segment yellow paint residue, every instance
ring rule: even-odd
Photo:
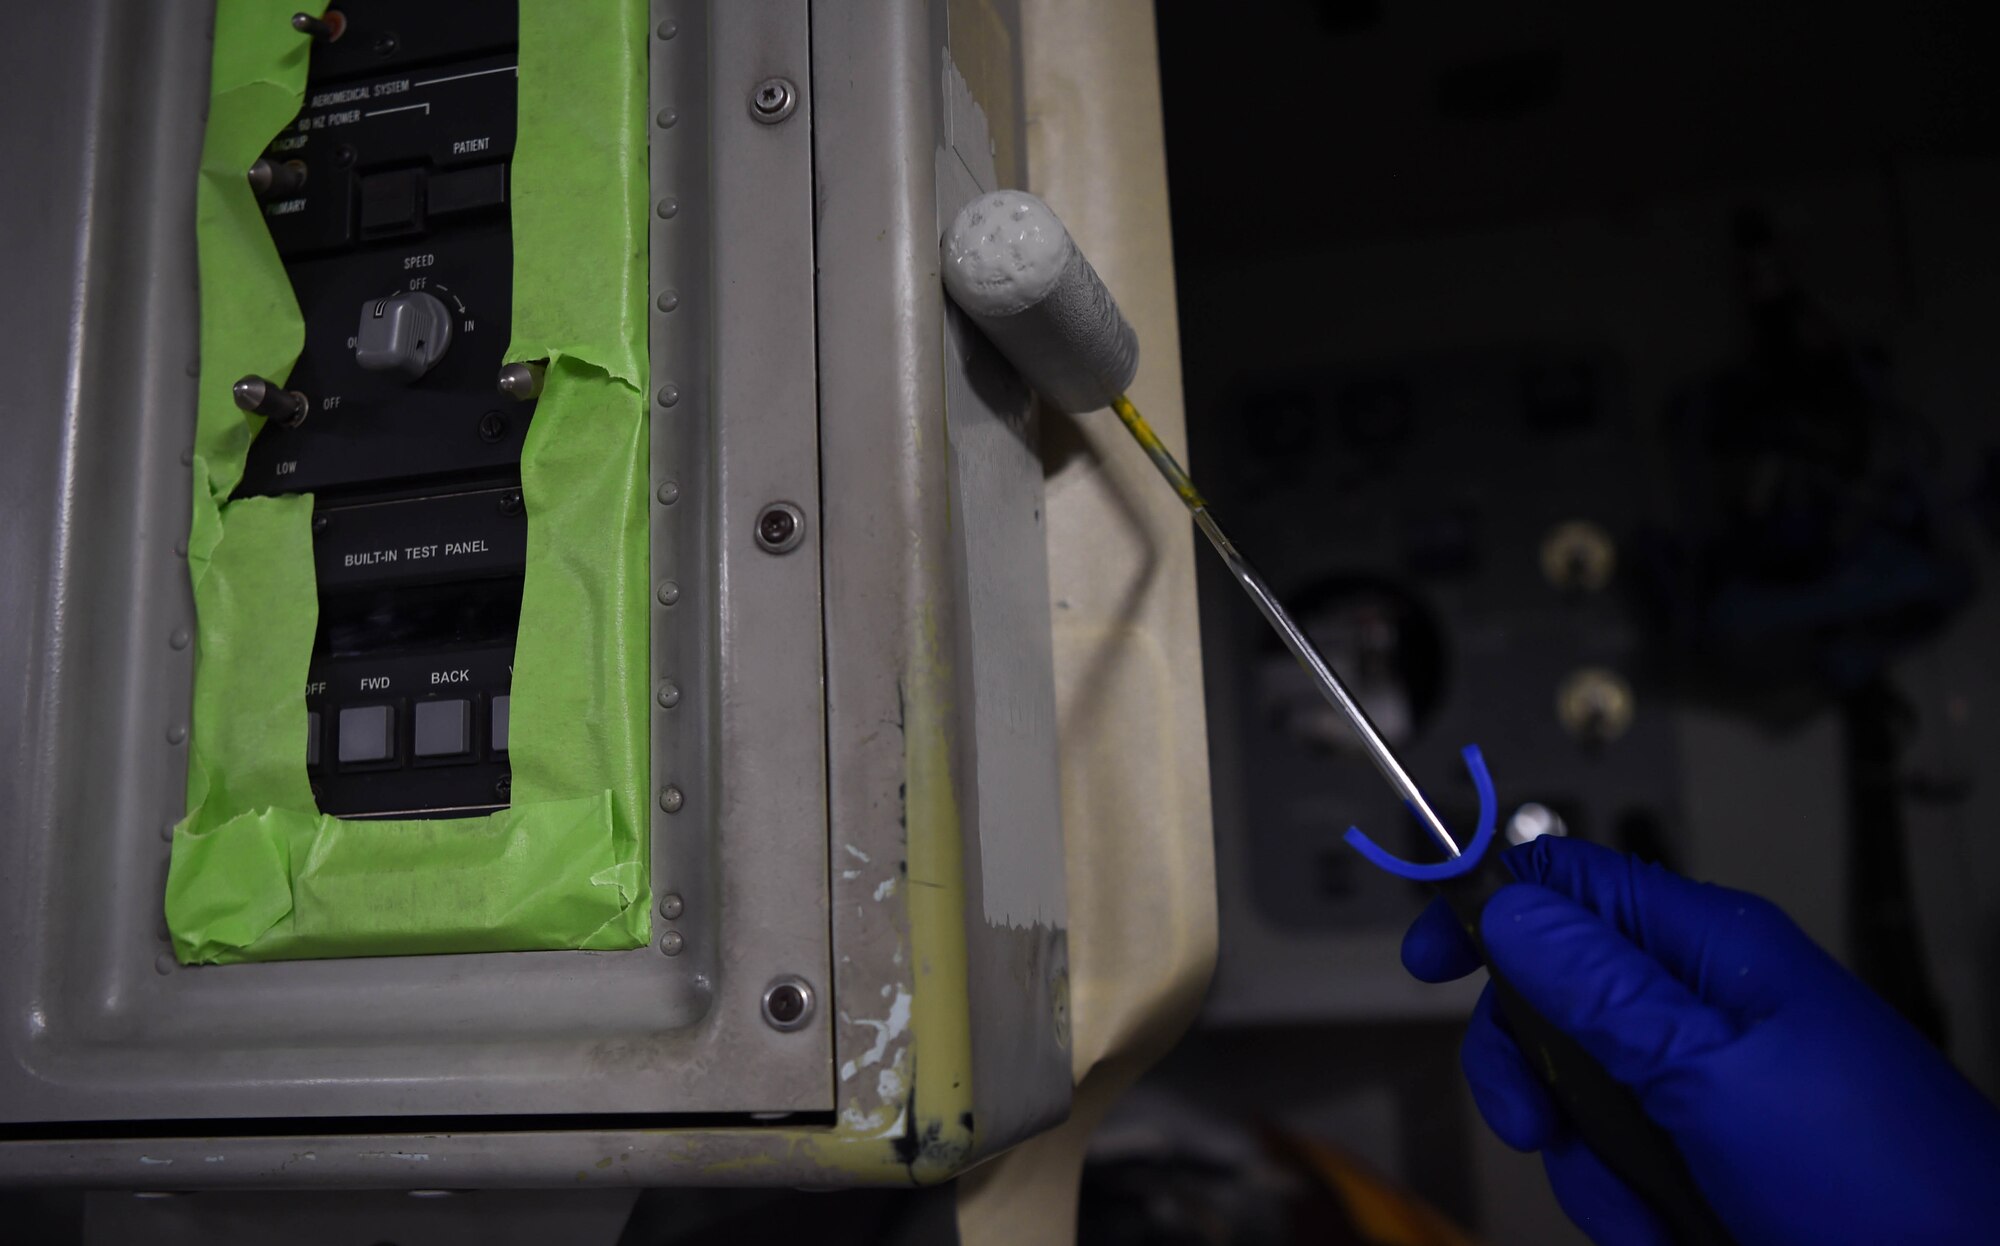
[[[962,838],[952,765],[952,675],[938,648],[936,622],[927,607],[916,627],[904,680],[904,717],[906,860],[911,886],[897,889],[907,907],[912,979],[908,1003],[909,1023],[900,1045],[873,1071],[873,1102],[864,1092],[850,1097],[831,1130],[798,1132],[794,1145],[813,1162],[859,1182],[901,1181],[929,1186],[950,1179],[973,1151],[973,1098]]]
[[[910,1176],[924,1185],[948,1179],[971,1150],[972,1062],[964,899],[963,844],[952,771],[951,672],[940,655],[935,618],[927,606],[920,621],[907,674],[905,732],[907,851],[911,887],[906,892],[913,960],[913,1111],[909,1127],[918,1149]]]
[[[1202,510],[1207,504],[1191,480],[1135,406],[1124,394],[1112,398],[1111,405],[1132,436],[1145,451],[1155,466],[1168,481],[1184,504],[1191,510]]]

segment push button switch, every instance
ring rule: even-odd
[[[308,711],[308,731],[306,753],[306,763],[309,768],[316,768],[320,765],[321,751],[322,717],[318,711]]]
[[[341,765],[389,761],[395,754],[395,709],[390,704],[342,708],[339,713],[337,756]]]
[[[471,703],[462,699],[419,701],[414,708],[414,755],[420,758],[439,758],[463,756],[471,750]]]
[[[506,201],[506,167],[500,163],[431,174],[428,186],[428,210],[434,217],[503,206]]]
[[[503,753],[508,751],[510,707],[510,695],[504,694],[491,698],[491,749],[495,752]]]
[[[422,232],[423,216],[421,200],[423,172],[416,169],[405,169],[363,176],[360,180],[360,226],[364,239],[392,238]]]

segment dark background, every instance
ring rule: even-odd
[[[1482,744],[1501,791],[1501,817],[1537,801],[1578,834],[1771,896],[1938,1039],[1988,1094],[2000,1083],[2000,794],[1982,759],[2000,740],[1993,571],[2000,397],[2000,29],[1990,5],[1484,3],[1314,0],[1225,5],[1157,3],[1191,465],[1219,516],[1353,681],[1451,822],[1472,822],[1456,749]],[[1271,1216],[1274,1188],[1304,1199],[1272,1136],[1331,1142],[1497,1243],[1581,1241],[1552,1206],[1535,1161],[1506,1152],[1477,1125],[1457,1072],[1456,1041],[1471,993],[1409,983],[1394,950],[1419,895],[1353,861],[1338,836],[1352,820],[1414,857],[1426,848],[1367,765],[1348,751],[1256,614],[1202,553],[1203,626],[1222,909],[1221,963],[1201,1025],[1106,1128],[1086,1190],[1086,1240],[1331,1241],[1325,1218]]]

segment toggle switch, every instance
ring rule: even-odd
[[[304,188],[308,167],[300,160],[274,161],[267,157],[260,157],[249,168],[247,177],[253,192],[260,201],[270,202],[290,198]]]
[[[362,306],[355,348],[356,362],[364,369],[398,374],[408,381],[418,379],[439,362],[451,341],[451,314],[438,298],[421,291],[407,291],[368,301]]]

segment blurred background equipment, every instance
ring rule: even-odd
[[[1969,50],[2000,38],[1990,9],[1956,3],[1882,17],[1806,4],[1594,7],[1576,0],[1421,8],[1388,0],[1295,0],[1227,24],[1188,6],[1158,5],[1190,422],[1190,470],[1452,819],[1468,801],[1451,749],[1470,739],[1487,751],[1512,840],[1559,830],[1770,895],[1934,1035],[1990,1094],[2000,1082],[2000,790],[1977,777],[1999,739],[1992,517],[2000,319],[2000,91]],[[1222,927],[1218,972],[1200,1028],[1153,1078],[1152,1090],[1340,1143],[1492,1241],[1580,1242],[1547,1195],[1538,1167],[1487,1137],[1460,1089],[1454,1045],[1471,994],[1407,982],[1395,949],[1422,894],[1343,857],[1340,829],[1396,824],[1291,665],[1220,575],[1206,577],[1203,600]],[[1281,211],[1304,177],[1325,188],[1305,211]]]

